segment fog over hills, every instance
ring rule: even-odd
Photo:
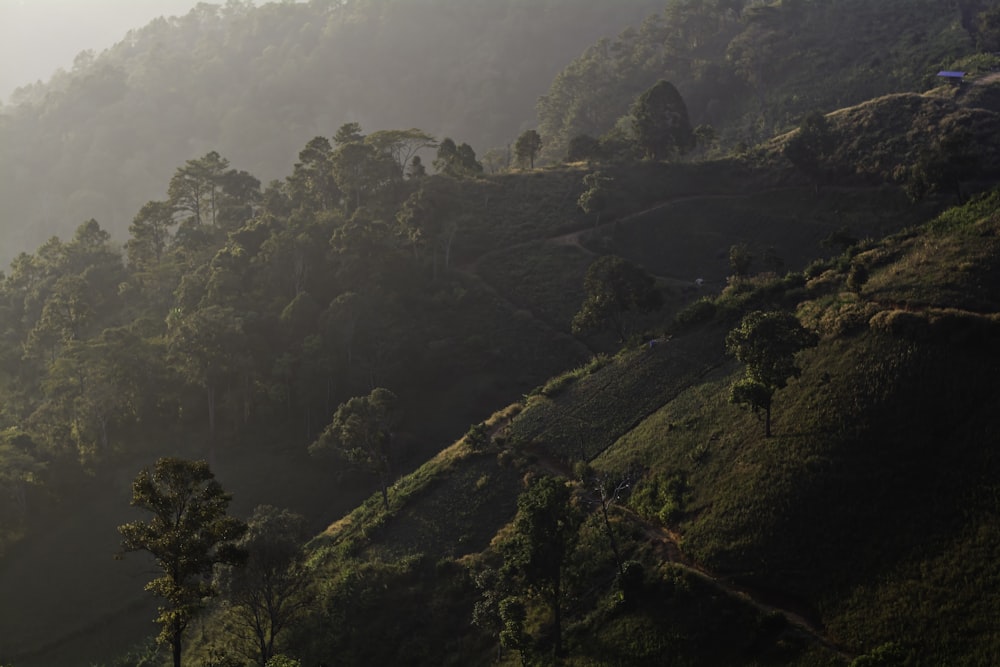
[[[122,39],[129,30],[142,26],[158,16],[184,15],[196,4],[196,0],[89,0],[85,2],[69,0],[0,0],[0,101],[7,104],[16,88],[40,81],[47,81],[58,68],[71,69],[75,58],[81,51],[92,50],[99,53]]]
[[[0,293],[0,667],[298,667],[322,665],[434,665],[908,667],[995,664],[1000,651],[1000,384],[1000,0],[317,0],[261,4],[229,0],[137,26],[39,83],[21,87],[0,110],[0,260]],[[963,70],[963,80],[942,80],[939,70]]]
[[[553,0],[535,3],[435,0],[419,3],[329,2],[255,4],[251,2],[203,3],[187,14],[135,26],[108,50],[84,55],[47,81],[20,88],[0,116],[0,139],[7,152],[0,195],[6,203],[0,221],[0,264],[6,265],[16,252],[31,249],[55,233],[65,237],[83,221],[93,217],[119,238],[143,202],[163,196],[162,185],[179,164],[214,150],[265,182],[285,174],[303,145],[317,135],[330,136],[345,122],[359,122],[367,130],[418,127],[434,135],[469,143],[480,153],[512,143],[520,131],[534,124],[534,105],[557,72],[599,37],[610,36],[663,7],[657,0],[637,0],[620,7],[583,0]],[[45,183],[45,198],[34,195],[40,183]]]

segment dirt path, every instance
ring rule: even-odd
[[[810,610],[800,608],[793,602],[774,592],[768,593],[746,585],[736,583],[726,577],[712,572],[698,563],[683,551],[681,536],[665,527],[645,520],[624,508],[618,507],[618,511],[630,521],[641,526],[644,535],[662,560],[671,563],[708,582],[719,591],[749,604],[764,614],[780,614],[795,631],[799,632],[848,661],[854,657],[843,650],[827,634],[825,629]],[[594,254],[581,243],[587,235],[605,230],[616,224],[626,224],[630,221],[680,203],[693,201],[746,199],[769,192],[801,190],[801,187],[782,187],[747,193],[686,195],[669,199],[617,219],[550,237],[542,242],[557,245],[575,246],[588,253]],[[479,280],[496,296],[518,310],[526,312],[543,323],[534,313],[510,301],[477,273],[479,261],[498,252],[506,252],[534,245],[539,241],[528,241],[493,250],[482,255],[458,270]],[[528,447],[527,452],[535,457],[535,466],[549,474],[570,479],[574,477],[572,469],[566,462],[553,457],[541,447]],[[501,433],[512,419],[508,417],[493,425],[490,431],[491,438]],[[871,189],[863,186],[826,189],[853,191]]]
[[[629,521],[640,526],[655,553],[665,562],[669,562],[706,581],[719,591],[754,607],[763,614],[780,614],[792,628],[839,655],[847,662],[855,657],[845,651],[830,639],[821,623],[810,618],[813,614],[808,610],[798,608],[790,602],[777,602],[775,594],[767,594],[752,587],[736,583],[705,568],[683,551],[682,537],[667,527],[645,520],[626,508],[618,506],[614,509]],[[551,456],[540,447],[532,446],[525,450],[535,457],[535,466],[552,475],[571,479],[575,475],[567,463]],[[494,428],[493,433],[499,432],[509,422],[509,418]]]
[[[832,641],[821,624],[809,618],[809,611],[795,608],[789,604],[778,604],[767,595],[751,587],[735,583],[725,577],[717,575],[697,563],[682,551],[680,536],[667,528],[644,520],[627,510],[619,508],[631,520],[641,525],[644,534],[664,561],[670,562],[703,579],[721,591],[752,606],[765,615],[776,613],[782,615],[790,626],[810,637],[814,641],[835,652],[847,661],[856,657],[846,652]]]

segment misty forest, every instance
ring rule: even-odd
[[[1000,331],[1000,0],[227,0],[137,26],[104,51],[83,51],[47,80],[20,86],[0,108],[0,667],[600,666],[927,666],[1000,664]]]

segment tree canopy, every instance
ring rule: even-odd
[[[574,332],[583,332],[605,326],[610,326],[620,341],[624,341],[629,333],[629,314],[635,312],[648,312],[660,308],[663,302],[661,293],[656,289],[654,278],[638,266],[618,256],[608,255],[597,260],[588,268],[584,281],[585,299],[579,312],[574,316],[572,324]]]
[[[205,599],[217,594],[210,578],[217,564],[240,564],[246,555],[234,544],[247,530],[246,524],[226,514],[232,496],[223,491],[204,461],[190,461],[174,458],[160,458],[151,471],[145,467],[133,481],[131,505],[152,513],[151,519],[129,522],[118,527],[122,537],[121,554],[147,550],[155,559],[163,574],[147,584],[145,589],[164,600],[156,620],[162,625],[159,640],[171,646],[174,667],[181,667],[182,634],[204,605]]]
[[[369,395],[352,398],[338,407],[330,423],[319,437],[309,448],[310,453],[319,454],[334,449],[348,462],[374,474],[378,477],[384,506],[388,509],[388,487],[391,481],[393,466],[392,428],[398,416],[397,396],[385,388],[375,388]]]
[[[745,316],[737,327],[730,331],[726,339],[726,350],[746,365],[745,376],[732,386],[731,398],[734,403],[745,404],[756,412],[763,411],[765,436],[771,437],[771,410],[774,393],[787,385],[788,379],[800,376],[801,370],[795,363],[795,355],[803,349],[816,344],[816,335],[804,328],[795,316],[783,311],[754,311]]]
[[[677,153],[685,153],[694,146],[694,137],[686,106],[677,89],[669,82],[660,80],[637,98],[631,109],[632,126],[638,148],[649,158],[656,160],[667,158]]]

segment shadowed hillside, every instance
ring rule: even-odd
[[[26,192],[32,165],[51,169],[53,192],[67,182],[91,202],[94,182],[129,171],[154,180],[160,199],[106,197],[131,220],[126,233],[94,218],[17,256],[0,282],[0,665],[164,665],[170,652],[200,667],[346,665],[987,665],[997,653],[996,414],[1000,297],[998,84],[986,45],[1000,36],[1000,8],[988,3],[733,2],[668,2],[663,16],[588,51],[552,88],[567,94],[563,130],[513,131],[513,155],[476,153],[470,136],[434,136],[444,127],[508,127],[501,70],[548,77],[532,60],[574,45],[576,37],[541,38],[572,26],[560,4],[458,7],[443,0],[421,10],[391,2],[201,6],[185,18],[154,23],[45,86],[22,90],[21,106],[0,118],[15,139],[10,183]],[[109,117],[116,131],[178,138],[160,148],[181,154],[162,175],[140,154],[105,170]],[[218,503],[192,518],[184,479],[148,476],[159,457],[182,457],[177,470],[213,471],[217,478],[196,478]],[[168,479],[169,517],[148,529],[177,551],[149,560],[141,526],[158,480]],[[155,116],[132,113],[137,102],[185,111],[157,134],[140,129]],[[579,131],[577,111],[594,123],[563,163],[556,132]],[[157,604],[186,624],[155,645]],[[924,70],[940,63],[969,70],[962,84],[942,84]],[[242,113],[251,106],[295,118],[279,131]],[[610,7],[579,13],[581,35],[619,15]],[[424,70],[461,91],[452,98],[420,90]],[[351,55],[369,48],[386,78],[371,77]],[[198,143],[218,130],[238,147],[224,154]],[[728,114],[716,129],[689,122],[721,104]],[[391,126],[343,122],[364,106]],[[81,146],[91,160],[84,184],[70,155]],[[878,84],[866,78],[876,56],[893,74]],[[877,19],[888,9],[902,13],[894,35]],[[630,90],[642,72],[672,77]],[[170,561],[177,552],[193,568],[185,580]],[[775,50],[783,41],[803,48],[798,60]],[[460,29],[473,19],[498,27],[481,33]],[[818,38],[825,24],[855,39]],[[730,89],[729,103],[704,96]]]

